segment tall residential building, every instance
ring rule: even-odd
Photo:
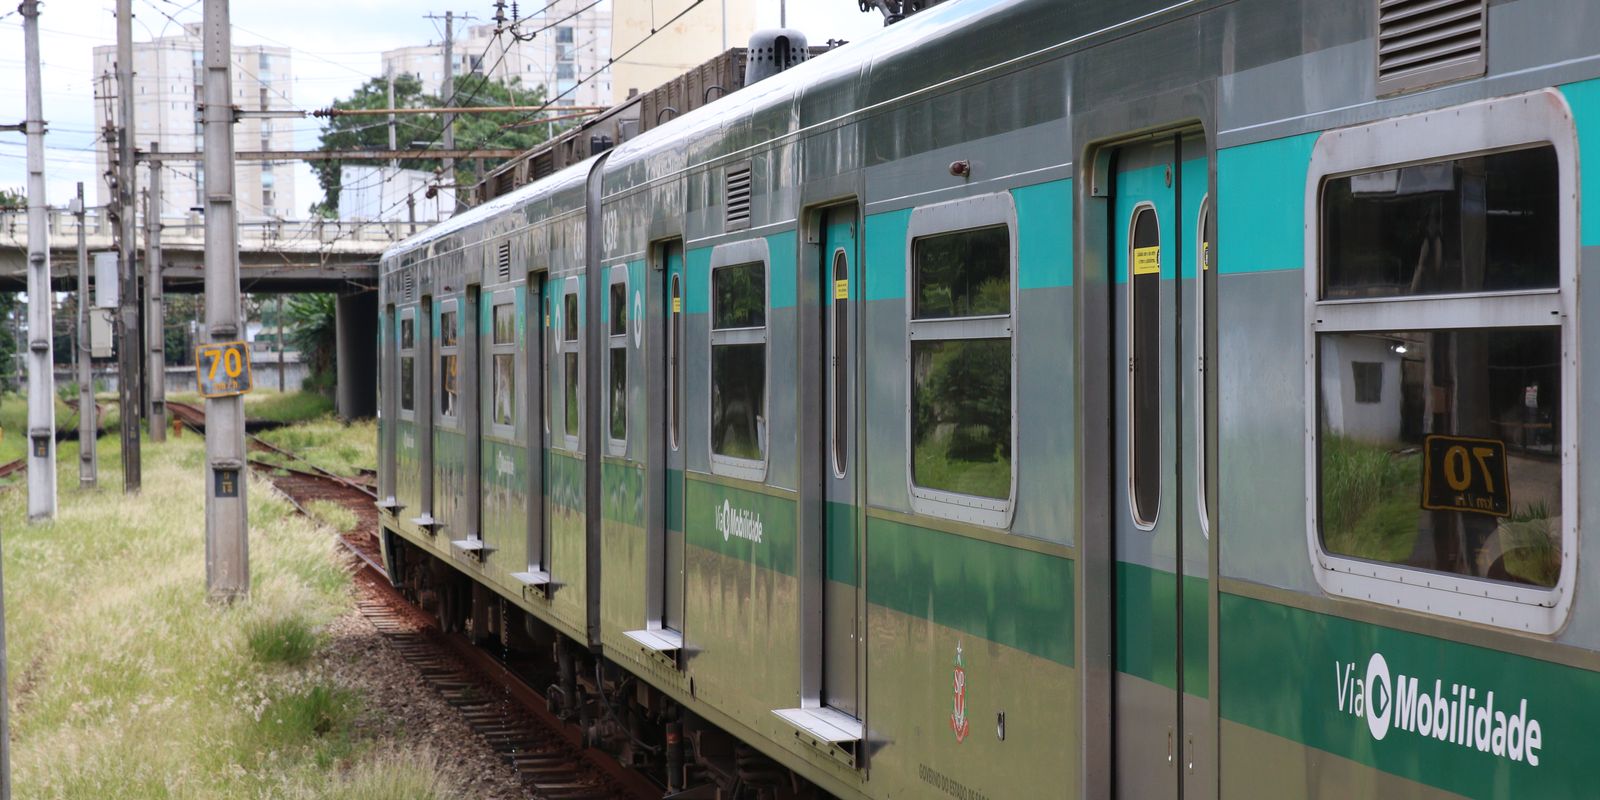
[[[202,128],[197,109],[202,100],[203,59],[200,23],[190,23],[179,34],[134,44],[134,132],[138,149],[143,150],[156,141],[165,152],[193,152],[201,150]],[[232,81],[235,105],[248,110],[286,110],[293,107],[290,49],[265,46],[234,46],[232,57]],[[295,205],[293,161],[278,162],[238,162],[235,174],[236,205],[241,222],[304,216]],[[204,206],[202,163],[197,161],[174,161],[164,165],[162,216],[179,216]],[[236,150],[292,150],[294,137],[288,119],[245,118],[234,126]],[[104,130],[108,122],[116,119],[117,104],[109,98],[116,93],[116,47],[102,46],[93,48],[94,70],[100,79],[96,109],[97,130]],[[103,175],[109,164],[108,143],[102,137],[96,148],[97,165]],[[102,204],[110,201],[110,189],[104,180],[97,182],[97,196]],[[140,164],[137,181],[141,190],[149,185],[148,169]]]
[[[699,0],[613,0],[611,51],[621,55],[612,67],[611,81],[614,102],[620,103],[634,93],[648,92],[732,48],[745,47],[756,28],[756,3],[745,0],[714,0],[693,5]],[[691,9],[670,25],[666,23],[687,8]]]
[[[523,88],[546,87],[545,97],[560,105],[603,106],[611,104],[612,82],[605,70],[611,51],[611,14],[605,2],[598,5],[582,0],[556,0],[536,15],[521,22],[517,31],[536,34],[528,41],[519,41],[508,35],[495,36],[494,24],[466,26],[458,30],[452,50],[455,76],[478,74],[506,83],[515,77]],[[394,49],[382,53],[384,74],[411,74],[420,80],[424,93],[439,96],[445,71],[442,42]]]

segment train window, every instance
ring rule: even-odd
[[[1213,479],[1216,426],[1216,408],[1214,400],[1216,389],[1214,365],[1216,352],[1215,327],[1210,321],[1214,315],[1216,275],[1212,267],[1210,196],[1203,197],[1198,215],[1196,250],[1198,264],[1196,310],[1196,340],[1199,344],[1199,356],[1196,360],[1196,407],[1199,424],[1196,440],[1197,468],[1196,472],[1198,484],[1196,495],[1201,532],[1208,538],[1211,524],[1210,511],[1214,506],[1216,483]]]
[[[1320,513],[1323,548],[1334,554],[1501,581],[1552,587],[1560,574],[1562,368],[1559,327],[1488,330],[1397,330],[1320,336],[1321,390]],[[1387,383],[1398,384],[1398,391],[1381,392]]]
[[[1558,281],[1558,220],[1557,165],[1554,147],[1542,146],[1365,172],[1328,180],[1323,187],[1323,300],[1556,288]]]
[[[749,461],[762,461],[766,450],[766,395],[767,346],[766,321],[767,284],[765,263],[738,264],[714,269],[712,277],[711,385],[711,444],[714,455]]]
[[[833,308],[832,364],[833,370],[829,387],[832,394],[833,408],[832,454],[834,472],[839,478],[845,475],[850,420],[848,400],[851,388],[849,377],[850,373],[849,322],[848,306],[849,298],[849,283],[848,256],[842,248],[835,252],[833,263],[831,300]]]
[[[579,434],[579,387],[578,324],[578,298],[575,289],[576,281],[569,281],[569,290],[563,297],[563,330],[561,346],[562,354],[562,371],[564,431],[570,448],[576,449],[575,439]]]
[[[626,267],[616,267],[612,272],[614,277],[609,292],[610,337],[609,344],[609,390],[608,395],[609,417],[608,432],[613,452],[619,454],[625,451],[627,432],[627,369],[628,291]]]
[[[1323,134],[1312,154],[1307,256],[1318,268],[1307,270],[1308,351],[1315,356],[1307,370],[1309,532],[1319,582],[1331,592],[1487,624],[1550,634],[1564,622],[1577,553],[1576,200],[1576,146],[1564,100],[1548,90]]]
[[[415,323],[414,312],[408,310],[403,312],[400,322],[399,387],[400,410],[404,412],[411,412],[415,410]]]
[[[1134,521],[1142,527],[1154,526],[1160,501],[1162,468],[1160,448],[1161,396],[1161,323],[1159,303],[1161,268],[1161,237],[1155,208],[1147,204],[1136,209],[1132,218],[1128,241],[1129,345],[1129,426],[1128,451],[1130,499]]]
[[[669,443],[673,449],[679,448],[679,426],[681,375],[680,369],[683,315],[682,306],[681,275],[675,274],[671,277],[670,295],[671,293],[670,323],[668,329],[668,355],[669,361],[667,377],[668,382],[667,403],[668,401]]]
[[[1016,279],[1015,207],[1009,193],[996,193],[914,209],[908,231],[907,321],[909,344],[908,480],[914,511],[997,527],[1008,527],[1016,483],[1015,375],[1014,322]]]
[[[454,308],[454,301],[447,301],[449,310],[442,310],[440,316],[440,402],[439,411],[442,416],[453,417],[458,414],[459,396],[458,313]]]
[[[498,426],[515,426],[516,379],[515,359],[516,343],[516,327],[515,306],[508,301],[492,306],[492,367],[493,371],[492,422]]]

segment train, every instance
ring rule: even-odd
[[[666,795],[686,797],[997,798],[1583,797],[1599,793],[1589,720],[1600,715],[1600,558],[1583,559],[1582,518],[1600,519],[1600,469],[1583,472],[1582,453],[1600,451],[1600,420],[1580,412],[1600,389],[1581,271],[1599,258],[1600,127],[1600,5],[1581,0],[952,0],[767,78],[409,238],[383,255],[379,290],[380,538],[392,579],[449,625],[514,654],[590,742],[657,776]]]

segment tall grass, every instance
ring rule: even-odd
[[[1418,492],[1420,488],[1421,459],[1419,454],[1395,452],[1348,437],[1324,433],[1321,444],[1321,518],[1324,544],[1330,552],[1362,558],[1393,562],[1405,561],[1413,551],[1418,531]]]
[[[331,416],[325,416],[309,422],[262,432],[260,436],[270,443],[288,449],[318,466],[341,475],[352,476],[364,469],[375,469],[377,462],[377,428],[374,420],[359,420],[346,425]]]
[[[347,571],[334,554],[328,530],[290,513],[289,506],[253,476],[250,483],[252,595],[248,601],[225,607],[206,601],[203,523],[203,439],[188,436],[144,447],[143,491],[137,496],[122,495],[116,437],[101,439],[101,490],[88,492],[77,489],[75,443],[65,443],[60,452],[60,514],[54,523],[27,525],[25,491],[0,491],[13,739],[11,758],[16,796],[102,798],[445,797],[449,792],[422,772],[396,773],[391,766],[405,751],[379,750],[354,723],[364,706],[339,667],[316,657],[322,626],[351,607]]]

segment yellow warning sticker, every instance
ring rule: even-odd
[[[849,296],[849,283],[847,279],[842,279],[834,281],[834,299],[839,300],[846,300]]]
[[[681,297],[674,297],[672,301],[672,313],[676,314],[681,312],[682,301]]]
[[[1138,247],[1133,250],[1133,275],[1160,274],[1160,246],[1149,246],[1147,247]]]
[[[1209,249],[1209,241],[1207,241],[1202,243],[1202,271],[1208,271],[1210,266]]]

